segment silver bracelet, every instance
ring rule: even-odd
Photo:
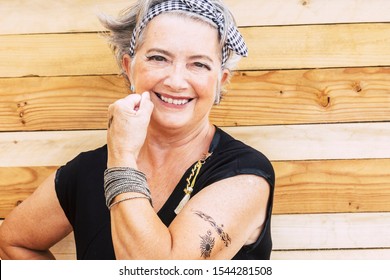
[[[147,182],[145,174],[140,171],[133,168],[127,167],[113,167],[105,170],[104,175],[104,186],[106,202],[107,207],[110,209],[113,201],[115,197],[123,193],[132,192],[136,192],[145,195],[149,200],[152,205],[151,194]]]
[[[139,196],[135,197],[126,197],[114,202],[108,207],[110,211],[112,207],[122,202],[130,200],[139,199],[148,199],[150,202],[150,198],[149,198],[145,196]]]

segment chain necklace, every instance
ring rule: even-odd
[[[198,161],[193,168],[192,167],[191,173],[187,179],[186,180],[187,184],[184,190],[185,195],[184,196],[174,211],[177,215],[181,211],[184,206],[189,200],[192,192],[193,192],[193,188],[196,181],[196,179],[199,173],[201,168],[206,161],[211,155],[213,153],[207,153],[202,159],[198,160]]]

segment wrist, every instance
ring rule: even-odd
[[[108,153],[107,168],[118,167],[128,167],[136,169],[138,170],[136,157],[132,156],[122,157],[118,157]]]

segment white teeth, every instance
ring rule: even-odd
[[[161,100],[167,103],[177,105],[183,105],[189,102],[189,100],[187,99],[177,99],[167,98],[163,96],[160,96]]]

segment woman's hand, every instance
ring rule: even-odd
[[[153,109],[153,103],[151,102],[149,92],[145,92],[142,94],[132,94],[111,104],[108,109],[108,119],[109,117],[107,134],[108,156],[108,168],[113,167],[136,167],[136,160],[146,137],[147,129]]]

